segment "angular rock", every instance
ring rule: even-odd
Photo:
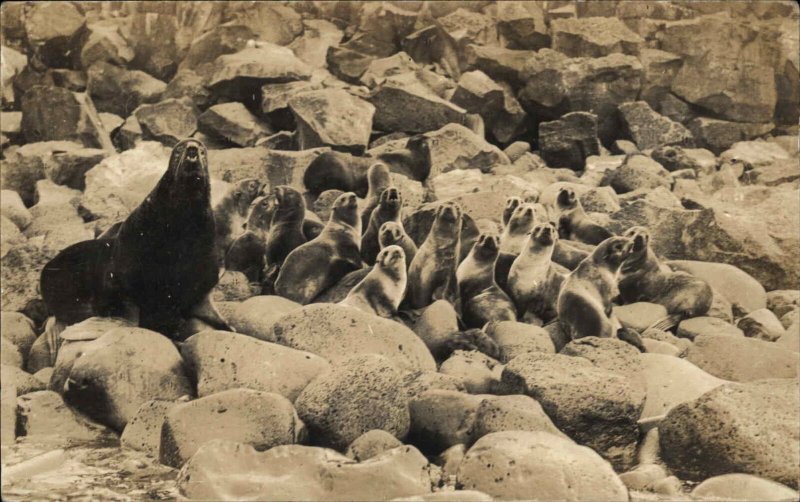
[[[477,168],[484,172],[488,172],[495,166],[510,165],[508,158],[500,149],[486,141],[462,125],[454,124],[448,124],[441,128],[423,135],[424,151],[428,152],[430,169],[425,178],[432,178],[440,174],[457,169],[470,169]]]
[[[627,489],[608,463],[588,447],[577,445],[571,441],[545,432],[507,431],[486,435],[470,448],[459,468],[457,477],[459,485],[467,489],[477,489],[499,499],[557,499],[580,500],[596,499],[627,501],[628,497]]]
[[[13,81],[18,74],[22,73],[27,64],[27,57],[22,53],[3,45],[0,49],[0,66],[2,67],[1,88],[0,86],[2,105],[5,107],[15,105],[15,99]]]
[[[800,290],[775,290],[767,293],[767,308],[780,318],[795,309],[796,306],[800,305]]]
[[[120,442],[122,447],[144,452],[153,457],[158,457],[161,440],[161,431],[166,415],[176,404],[175,402],[159,400],[144,402],[126,426],[120,437]]]
[[[279,319],[274,325],[273,330],[275,342],[300,350],[311,352],[327,359],[334,367],[342,360],[358,354],[377,354],[385,356],[399,368],[405,370],[435,370],[434,360],[422,341],[410,330],[399,323],[338,305],[328,304],[311,304],[289,313]]]
[[[410,422],[407,396],[402,391],[402,375],[388,358],[375,354],[364,354],[340,361],[332,370],[316,378],[301,392],[296,401],[299,416],[307,426],[312,439],[318,444],[342,450],[362,434],[373,429],[380,429],[392,434],[400,440],[404,439],[409,430]]]
[[[746,162],[754,167],[770,164],[777,160],[789,159],[791,155],[778,144],[760,140],[755,141],[742,141],[735,143],[728,149],[720,154],[719,158],[721,162],[729,161],[733,162],[738,161]]]
[[[373,60],[361,76],[360,81],[369,88],[373,88],[389,77],[415,71],[421,69],[409,55],[404,52],[399,52],[389,57]]]
[[[0,439],[3,445],[10,445],[14,443],[16,439],[17,411],[17,402],[16,389],[10,385],[5,385],[0,388]]]
[[[575,112],[564,115],[561,119],[549,122],[544,122],[539,125],[539,144],[542,157],[550,167],[565,167],[578,171],[584,170],[586,157],[600,154],[600,144],[597,137],[597,118],[594,114],[582,112]]]
[[[28,315],[37,312],[37,304],[40,300],[40,294],[38,290],[40,272],[47,262],[57,254],[57,250],[47,249],[44,245],[44,235],[23,243],[8,250],[2,257],[0,264],[0,275],[3,285],[0,291],[0,301],[4,310],[19,311]]]
[[[743,382],[772,378],[797,378],[800,358],[797,353],[785,350],[771,343],[756,339],[713,334],[707,334],[696,337],[687,354],[687,360],[710,374],[730,381]]]
[[[52,68],[66,68],[77,67],[80,55],[80,48],[86,33],[86,18],[78,7],[70,3],[56,3],[52,4],[34,4],[25,14],[25,31],[27,42],[32,46],[36,48],[44,64]]]
[[[464,63],[467,70],[480,70],[493,79],[507,82],[516,88],[525,83],[524,69],[527,61],[537,53],[531,50],[516,50],[494,46],[485,46],[470,44],[464,50]]]
[[[303,32],[302,16],[288,5],[264,3],[265,4],[256,3],[254,4],[246,4],[236,12],[235,21],[251,29],[257,39],[264,42],[281,46],[291,43],[295,37]]]
[[[307,91],[319,90],[321,86],[320,82],[313,81],[300,80],[283,83],[273,83],[262,86],[261,91],[261,104],[260,109],[265,114],[273,114],[287,109],[289,105],[288,103],[290,98]]]
[[[190,137],[197,129],[197,112],[190,100],[184,98],[180,99],[168,99],[152,104],[141,105],[133,112],[142,130],[143,139],[158,141],[168,146],[172,147],[181,140]]]
[[[245,388],[279,394],[293,402],[303,389],[316,377],[331,368],[324,359],[307,352],[299,351],[230,332],[208,330],[194,335],[186,340],[181,348],[181,354],[192,372],[197,385],[197,395],[201,397],[233,388]]]
[[[17,226],[19,230],[23,230],[30,224],[32,217],[29,211],[26,207],[16,189],[12,190],[4,190],[0,194],[0,213],[11,221]],[[32,184],[30,181],[23,181],[21,185],[16,185],[28,188],[37,181],[34,179]],[[6,157],[4,165],[4,172],[9,169],[8,158]],[[25,177],[21,169],[20,176]],[[4,186],[8,178],[4,177]],[[33,177],[38,178],[38,174]]]
[[[403,446],[402,442],[390,433],[380,429],[376,429],[366,432],[354,440],[348,447],[346,453],[347,457],[360,462],[370,459],[386,451]]]
[[[347,82],[358,84],[360,78],[367,69],[372,61],[390,56],[396,52],[395,44],[379,39],[371,34],[357,34],[345,43],[337,46],[330,46],[327,51],[326,58],[327,67],[335,76]]]
[[[644,150],[666,145],[692,146],[693,139],[690,131],[683,125],[655,112],[645,101],[637,101],[620,105],[619,110],[624,130],[632,139],[640,150]]]
[[[87,88],[98,111],[113,113],[127,118],[138,106],[148,103],[156,103],[167,88],[167,84],[141,71],[135,70],[127,70],[105,62],[99,62],[88,69],[88,77]]]
[[[196,107],[203,110],[209,107],[211,103],[211,94],[204,84],[204,78],[193,71],[188,69],[181,69],[177,73],[169,82],[161,95],[161,99],[169,99],[174,98],[178,99],[186,97],[190,98]]]
[[[454,40],[459,47],[463,47],[470,43],[474,43],[480,45],[491,45],[497,41],[497,34],[495,25],[492,18],[481,13],[459,8],[452,12],[437,19],[438,26]]]
[[[460,58],[463,57],[463,51],[458,46],[457,42],[441,27],[437,23],[420,29],[406,36],[401,42],[402,50],[408,54],[416,62],[421,65],[436,65],[442,68],[443,72],[451,78],[456,79],[460,76],[461,70]]]
[[[133,14],[130,21],[131,27],[126,37],[134,50],[135,56],[130,65],[131,68],[142,70],[161,80],[168,81],[175,73],[179,60],[177,41],[178,21],[176,16],[169,13],[147,12]]]
[[[626,27],[622,21],[613,17],[585,17],[578,19],[556,19],[551,23],[552,43],[552,49],[573,57],[600,57],[615,53],[638,55],[644,43],[644,39]]]
[[[242,147],[254,146],[259,139],[271,135],[272,131],[240,103],[232,102],[212,106],[198,117],[198,129],[211,136],[219,138]]]
[[[228,182],[234,183],[246,178],[266,179],[271,186],[287,185],[304,192],[303,176],[314,159],[330,149],[324,148],[313,149],[298,152],[288,151],[270,150],[263,146],[246,148],[235,148],[220,150],[210,150],[209,155],[209,167],[212,177],[216,177]]]
[[[672,180],[668,171],[657,162],[642,154],[627,157],[620,167],[608,173],[603,183],[611,186],[618,195],[639,190],[650,190],[660,187],[671,188]]]
[[[736,142],[750,140],[761,136],[769,132],[774,128],[774,124],[770,122],[761,123],[728,121],[705,117],[699,117],[690,121],[687,126],[695,139],[696,146],[706,148],[716,154],[720,154]]]
[[[239,497],[244,490],[258,500],[348,500],[353,501],[384,500],[430,492],[436,479],[428,462],[420,452],[411,446],[400,447],[385,452],[365,462],[357,462],[329,449],[295,445],[278,446],[265,452],[258,452],[252,446],[225,441],[212,441],[203,445],[182,469],[177,480],[179,492],[188,499],[205,500],[220,500]]]
[[[329,48],[337,46],[342,40],[344,33],[334,24],[328,21],[320,19],[306,19],[303,22],[305,28],[302,35],[294,40],[288,47],[293,50],[297,57],[313,68],[322,68],[326,66],[326,58]]]
[[[124,67],[134,59],[135,53],[120,33],[120,26],[111,20],[98,22],[88,25],[89,35],[80,52],[81,67],[87,69],[97,62],[105,62]]]
[[[753,474],[796,488],[798,484],[798,473],[796,467],[800,461],[800,424],[797,413],[800,403],[800,390],[797,379],[774,379],[738,384],[732,383],[721,386],[692,401],[673,408],[659,425],[661,454],[668,467],[684,479],[699,480],[722,474],[735,473]]]
[[[280,395],[247,389],[232,389],[174,406],[167,412],[161,431],[161,441],[159,451],[159,461],[163,464],[178,468],[193,456],[203,444],[213,440],[235,441],[251,445],[260,451],[281,445],[299,443],[305,436],[305,429],[290,402]]]
[[[503,2],[497,4],[497,30],[499,35],[505,42],[504,46],[510,49],[535,50],[550,46],[550,36],[545,21],[544,11],[541,5],[534,3]]]
[[[298,125],[298,143],[301,150],[324,146],[329,146],[336,150],[351,152],[355,154],[363,154],[367,146],[372,128],[372,121],[376,111],[373,105],[350,94],[343,90],[330,89],[326,90],[304,92],[289,99],[288,104]]]

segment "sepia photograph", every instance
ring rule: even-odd
[[[800,4],[793,0],[62,1],[0,3],[0,497],[4,502],[119,501],[709,502],[800,501]]]

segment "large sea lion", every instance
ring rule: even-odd
[[[348,273],[361,268],[363,264],[360,254],[361,222],[358,212],[357,199],[354,193],[348,192],[339,196],[334,203],[330,218],[322,233],[316,238],[296,248],[286,257],[275,282],[275,290],[277,294],[302,304],[308,304],[320,293],[337,282]]]
[[[457,297],[457,287],[456,272],[460,250],[460,242],[462,210],[456,203],[446,202],[437,207],[434,221],[426,238],[418,250],[409,268],[408,275],[408,290],[406,298],[410,307],[414,309],[422,308],[439,299],[445,299],[455,304]]]
[[[231,187],[219,201],[214,205],[213,210],[215,225],[215,248],[220,265],[224,262],[226,252],[235,238],[243,232],[243,228],[247,220],[250,205],[263,189],[263,185],[256,179],[248,178],[240,181]]]
[[[402,204],[402,197],[399,190],[394,187],[388,187],[380,194],[378,206],[373,210],[369,219],[368,226],[362,237],[361,244],[361,252],[363,260],[370,265],[374,263],[376,257],[380,250],[379,236],[380,230],[383,224],[389,222],[394,222],[402,226],[401,214]]]
[[[620,271],[619,288],[620,296],[625,303],[644,301],[663,305],[669,314],[675,317],[675,321],[692,317],[705,315],[712,305],[713,292],[708,283],[686,272],[673,271],[659,260],[649,245],[650,235],[645,227],[631,227],[624,235],[633,241],[632,253],[623,263]]]
[[[557,309],[560,325],[571,340],[590,336],[603,337],[618,337],[636,346],[643,352],[644,348],[637,335],[632,340],[628,331],[621,329],[621,325],[612,312],[612,298],[617,295],[617,279],[621,265],[631,254],[633,247],[631,239],[624,237],[611,237],[599,244],[590,256],[585,259],[579,266],[566,277],[560,291],[557,302]]]
[[[58,321],[71,324],[93,316],[109,316],[124,315],[129,318],[138,317],[138,326],[175,337],[182,323],[194,316],[216,328],[230,329],[210,302],[209,294],[218,281],[218,268],[214,245],[215,235],[214,218],[210,202],[210,185],[206,149],[198,140],[188,139],[180,142],[173,148],[167,170],[153,190],[119,227],[116,237],[82,242],[66,248],[44,267],[41,276],[41,290],[45,304]]]
[[[367,171],[368,191],[364,200],[361,213],[362,225],[362,233],[367,231],[371,215],[373,211],[379,204],[381,195],[391,184],[390,172],[387,166],[380,162],[371,165]]]
[[[606,229],[595,222],[591,218],[585,211],[573,188],[565,187],[560,190],[556,200],[556,206],[559,211],[558,224],[559,236],[563,239],[568,239],[577,240],[589,244],[596,245],[614,235]]]
[[[400,246],[391,245],[381,250],[377,256],[373,267],[363,280],[357,284],[340,304],[350,306],[383,317],[390,318],[395,315],[405,294],[407,282],[407,276],[404,252]]]
[[[494,275],[494,269],[499,251],[499,239],[497,235],[489,234],[481,234],[465,260],[458,266],[456,274],[461,303],[462,320],[467,328],[482,328],[487,322],[506,320],[516,321],[517,317],[516,310],[510,297],[497,285]]]
[[[393,245],[399,245],[404,251],[407,269],[411,262],[415,256],[418,249],[413,240],[405,231],[401,223],[389,221],[382,225],[379,231],[379,242],[381,249]]]
[[[551,260],[558,237],[555,227],[549,223],[536,225],[527,240],[520,255],[514,261],[510,269],[508,277],[508,291],[514,301],[521,318],[532,316],[546,322],[557,316],[556,304],[561,286],[568,271]]]

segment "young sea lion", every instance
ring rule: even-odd
[[[620,271],[619,288],[621,298],[626,303],[644,301],[663,305],[676,321],[686,318],[705,315],[711,307],[713,292],[706,282],[686,272],[674,272],[667,266],[661,263],[649,245],[649,233],[645,227],[631,227],[624,235],[633,241],[632,253],[623,263]]]
[[[381,194],[391,185],[390,173],[388,168],[383,162],[377,162],[369,167],[367,173],[368,191],[364,200],[361,213],[362,225],[362,232],[368,231],[370,218],[373,211],[379,204]]]
[[[256,198],[251,204],[244,232],[235,239],[226,252],[225,265],[226,270],[243,272],[250,282],[262,282],[266,263],[267,239],[275,208],[274,199],[268,196],[262,196]]]
[[[515,303],[520,316],[532,315],[546,322],[557,316],[556,305],[560,289],[567,272],[564,268],[552,262],[551,260],[558,237],[555,227],[549,223],[536,225],[528,238],[521,253],[515,260],[510,269],[508,279],[508,290]]]
[[[577,240],[589,244],[596,245],[614,235],[606,229],[595,222],[587,215],[582,206],[573,189],[568,187],[565,187],[560,190],[556,200],[556,206],[559,211],[558,227],[559,235],[562,239],[568,239]]]
[[[516,321],[517,315],[513,303],[508,295],[497,285],[494,275],[494,268],[499,252],[499,237],[492,234],[481,234],[471,250],[469,255],[458,267],[456,275],[461,302],[462,319],[467,328],[481,328],[489,321],[509,320]]]
[[[379,237],[380,227],[387,222],[394,222],[402,226],[401,215],[402,201],[402,197],[398,189],[394,187],[389,187],[382,192],[379,198],[379,204],[372,212],[366,232],[363,234],[361,242],[361,251],[362,259],[369,265],[373,264],[377,255],[380,250]]]
[[[393,245],[399,245],[404,251],[407,269],[411,263],[417,252],[417,247],[411,237],[407,235],[401,223],[392,221],[388,221],[382,225],[379,231],[379,242],[381,249]]]
[[[507,226],[510,220],[513,213],[520,204],[522,204],[522,200],[520,197],[513,196],[506,198],[505,206],[503,211],[501,220],[503,228]]]
[[[461,207],[452,202],[443,202],[436,210],[435,219],[425,240],[419,248],[409,268],[408,277],[408,288],[407,299],[410,307],[414,309],[422,308],[439,299],[446,299],[455,305],[457,295],[457,287],[456,272],[460,250],[460,240],[462,213]]]
[[[305,203],[301,194],[296,190],[288,186],[278,186],[272,189],[270,196],[273,201],[274,208],[267,238],[266,249],[267,266],[280,266],[291,251],[307,242],[303,230],[306,211]]]
[[[519,255],[526,239],[535,224],[535,210],[533,204],[522,203],[517,206],[512,213],[506,225],[500,238],[500,252],[515,255]]]
[[[296,248],[286,257],[275,282],[276,293],[304,305],[310,303],[318,294],[337,282],[348,273],[363,266],[360,254],[361,221],[359,216],[356,195],[350,191],[339,196],[334,203],[330,218],[325,228],[318,237]]]
[[[256,179],[247,178],[240,181],[231,187],[228,191],[217,203],[213,208],[215,227],[215,249],[220,265],[224,262],[226,252],[235,238],[243,232],[243,227],[247,220],[248,213],[251,203],[263,189],[263,185]]]
[[[560,291],[557,302],[558,317],[563,330],[573,339],[591,336],[604,337],[618,337],[636,346],[643,351],[643,346],[637,335],[631,339],[628,332],[620,329],[620,324],[612,312],[612,299],[617,293],[617,279],[621,265],[631,254],[633,246],[631,239],[624,237],[612,237],[600,243],[590,256],[565,278]]]
[[[405,294],[407,282],[407,276],[404,252],[400,246],[391,245],[381,250],[377,256],[374,266],[364,279],[355,286],[340,304],[350,306],[383,317],[391,317],[396,313]]]

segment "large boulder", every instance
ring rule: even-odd
[[[0,317],[0,333],[2,333],[2,337],[14,344],[19,350],[23,354],[27,355],[36,338],[33,321],[20,312],[4,311]]]
[[[210,441],[202,446],[180,471],[177,482],[179,493],[190,500],[225,500],[242,497],[243,492],[259,500],[277,501],[292,500],[342,500],[355,501],[388,500],[398,497],[430,493],[437,479],[431,466],[422,454],[411,446],[395,448],[363,462],[357,462],[329,449],[295,445],[278,446],[265,452],[258,452],[252,446],[226,441]]]
[[[372,128],[372,120],[376,110],[373,105],[340,89],[327,89],[324,90],[304,92],[294,96],[288,100],[288,105],[294,115],[298,129],[298,143],[301,150],[329,145],[334,149],[362,155],[367,146]]]
[[[672,185],[672,179],[669,172],[656,161],[646,155],[635,154],[627,156],[624,162],[618,168],[608,172],[602,183],[610,185],[616,193],[621,194],[642,190],[646,191],[661,187],[669,189]]]
[[[480,405],[487,396],[469,394],[453,390],[441,389],[429,389],[418,394],[409,402],[411,424],[408,441],[417,445],[425,451],[433,454],[438,453],[458,444],[470,444],[473,440],[473,434],[476,414]]]
[[[173,406],[167,413],[162,427],[159,459],[161,463],[178,468],[194,455],[203,444],[213,440],[225,440],[246,443],[262,451],[279,445],[299,443],[305,436],[305,429],[290,402],[280,395],[247,389],[232,389]]]
[[[641,415],[641,419],[649,419],[663,416],[673,408],[682,403],[694,400],[709,391],[727,382],[704,371],[683,359],[668,355],[647,353],[641,355],[642,372],[646,383],[646,399]]]
[[[672,260],[666,263],[673,269],[689,273],[708,283],[713,289],[730,302],[737,312],[745,314],[766,307],[767,296],[763,286],[749,274],[734,266],[723,263],[715,263],[690,260]]]
[[[387,357],[399,368],[405,370],[435,370],[435,363],[425,344],[411,330],[396,322],[365,313],[359,310],[333,304],[312,304],[291,312],[279,319],[273,327],[274,341],[298,350],[304,350],[328,359],[334,366],[344,359],[357,354],[378,354]]]
[[[297,57],[313,68],[324,68],[326,65],[326,58],[329,48],[337,46],[341,41],[344,34],[342,30],[334,24],[326,20],[320,19],[308,19],[303,21],[304,27],[303,34],[294,40],[288,47],[293,50]]]
[[[66,406],[61,396],[52,391],[43,390],[26,394],[17,398],[16,405],[18,434],[22,436],[27,436],[29,441],[40,443],[70,444],[108,440],[112,436],[107,429],[90,422]]]
[[[37,184],[37,191],[38,203],[31,208],[31,213],[34,217],[33,222],[25,229],[25,234],[29,239],[39,236],[44,237],[44,246],[49,249],[60,250],[78,242],[94,238],[94,230],[83,222],[75,205],[80,195],[79,191],[56,185],[48,180],[40,180]]]
[[[800,424],[797,411],[800,407],[800,390],[797,379],[773,379],[721,386],[692,401],[673,408],[659,426],[661,457],[672,470],[683,479],[702,480],[712,476],[730,473],[754,474],[796,488],[800,482],[797,467],[800,462]]]
[[[479,169],[483,172],[490,172],[494,166],[509,165],[510,161],[504,152],[467,128],[458,124],[447,124],[439,129],[426,133],[420,138],[422,150],[427,153],[430,170],[422,179],[435,177],[440,174],[457,169]]]
[[[733,500],[789,501],[800,498],[798,492],[778,483],[760,477],[747,474],[734,473],[721,475],[706,479],[692,490],[691,495],[700,498],[707,498]]]
[[[510,49],[521,49],[536,50],[550,46],[550,37],[545,20],[544,8],[539,4],[533,3],[501,2],[497,4],[497,30],[501,40],[505,40],[504,46]]]
[[[201,397],[232,388],[248,388],[259,391],[277,393],[293,402],[300,393],[315,377],[329,369],[329,364],[323,359],[307,352],[299,351],[271,343],[264,342],[251,337],[229,332],[208,330],[194,335],[185,341],[181,348],[181,354],[192,372],[197,385],[197,395]]]
[[[319,148],[301,151],[292,151],[272,150],[262,146],[256,146],[245,148],[232,148],[209,151],[209,169],[212,176],[232,183],[248,178],[266,178],[270,186],[287,185],[304,192],[303,176],[309,165],[322,153],[330,150],[326,148]]]
[[[358,437],[372,429],[380,429],[392,434],[400,440],[404,439],[409,430],[410,420],[407,395],[402,390],[403,384],[401,372],[385,357],[374,354],[363,354],[339,362],[332,370],[321,375],[304,388],[296,400],[298,414],[308,428],[313,443],[343,451]]]
[[[286,5],[266,3],[240,4],[233,15],[234,22],[249,27],[257,40],[281,46],[289,45],[303,30],[302,16],[290,6]]]
[[[619,19],[612,17],[584,17],[580,18],[555,19],[551,24],[552,38],[552,49],[573,57],[597,57],[606,56],[613,53],[622,53],[637,56],[644,44],[644,39],[632,31]]]
[[[124,67],[133,60],[135,53],[121,34],[121,25],[112,20],[105,20],[88,24],[89,34],[80,52],[81,67],[86,69],[99,62],[105,62]]]
[[[646,101],[637,101],[619,105],[619,111],[625,132],[636,144],[640,150],[650,149],[665,145],[692,146],[693,140],[691,133],[684,125],[660,114],[654,111]]]
[[[198,117],[198,128],[204,133],[242,147],[254,146],[259,139],[270,135],[274,132],[255,116],[241,103],[233,102],[215,105],[209,108]]]
[[[750,140],[767,134],[774,128],[774,124],[770,122],[765,123],[743,122],[728,121],[709,117],[698,117],[690,121],[687,125],[695,139],[696,146],[708,149],[718,155],[737,142]]]
[[[197,129],[197,119],[198,113],[190,99],[182,98],[180,99],[168,99],[152,104],[145,104],[138,107],[133,113],[142,130],[143,139],[158,141],[168,146],[172,147],[182,140],[191,136]]]
[[[116,328],[96,340],[101,346],[78,357],[72,365],[64,394],[66,402],[95,420],[121,431],[143,403],[153,399],[171,400],[193,393],[179,353],[169,339],[155,332],[137,328]]]
[[[70,3],[62,3],[46,4],[32,4],[24,17],[24,24],[27,43],[36,48],[44,64],[52,68],[77,68],[80,61],[80,50],[86,36],[86,19],[82,11],[77,6]]]
[[[19,230],[23,230],[32,222],[32,216],[26,207],[19,193],[16,189],[3,189],[0,193],[0,211],[4,217],[8,218]],[[35,174],[34,179],[24,181],[21,185],[25,187],[31,200],[33,199],[33,189],[41,174]],[[9,166],[7,157],[6,156],[3,172],[5,173]],[[1,178],[4,187],[8,180],[5,176]],[[21,171],[27,171],[26,168]],[[21,172],[20,175],[24,176]]]
[[[49,172],[55,174],[55,177],[61,179],[60,161],[65,154],[87,160],[79,152],[100,152],[94,149],[83,149],[79,143],[68,141],[46,141],[26,144],[12,152],[6,154],[0,179],[0,184],[3,188],[3,215],[8,217],[17,224],[21,231],[31,223],[32,216],[24,205],[32,206],[36,201],[36,186],[37,182],[47,177]],[[90,155],[90,162],[97,157]],[[77,161],[85,166],[88,162]]]
[[[542,157],[550,167],[565,167],[581,172],[585,166],[585,161],[588,156],[600,154],[600,145],[597,135],[597,116],[591,113],[581,112],[571,112],[556,120],[548,122],[542,122],[539,126],[539,144]]]
[[[112,113],[125,117],[130,115],[141,104],[157,102],[166,89],[167,84],[141,71],[135,70],[129,70],[104,62],[99,62],[88,69],[88,76],[87,89],[98,111]]]
[[[571,441],[546,432],[509,431],[487,434],[469,449],[458,470],[457,476],[458,484],[464,488],[482,491],[497,499],[580,500],[605,500],[628,501],[627,489],[609,464],[589,448],[577,445]]]
[[[128,423],[120,436],[120,443],[121,447],[144,452],[150,456],[158,459],[161,440],[161,430],[167,414],[178,403],[169,401],[153,400],[142,404],[133,417]]]
[[[687,360],[712,375],[731,381],[744,382],[769,378],[797,378],[800,356],[795,352],[787,351],[771,342],[750,338],[711,334],[697,336],[687,352]]]
[[[524,84],[526,80],[524,73],[526,62],[537,54],[534,50],[517,50],[495,46],[484,46],[471,44],[466,46],[463,52],[464,65],[470,70],[480,70],[493,79],[507,82],[516,88]]]

